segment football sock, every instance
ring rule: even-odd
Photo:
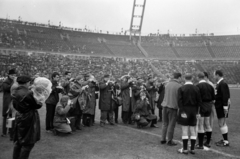
[[[198,137],[194,136],[191,136],[191,150],[194,150],[195,148],[196,138]]]
[[[206,132],[207,138],[207,142],[206,140],[207,144],[210,144],[212,133],[212,131],[208,131],[210,132]]]
[[[203,146],[204,134],[205,133],[198,133],[198,143],[201,148]]]
[[[227,125],[225,125],[220,128],[220,129],[224,140],[227,141],[228,141],[228,129]]]
[[[183,146],[183,150],[188,150],[188,136],[182,136]]]

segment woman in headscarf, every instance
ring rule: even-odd
[[[60,100],[56,107],[54,119],[53,123],[54,129],[54,133],[57,134],[58,132],[63,133],[71,133],[72,131],[71,127],[70,126],[70,120],[66,117],[68,112],[72,106],[72,103],[68,96],[64,95]]]

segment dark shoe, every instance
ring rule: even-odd
[[[52,130],[46,130],[46,133],[52,133]]]
[[[195,154],[195,150],[191,150],[189,151],[191,155],[192,153],[194,155]]]
[[[158,128],[158,126],[154,124],[153,123],[150,127],[154,128]]]
[[[59,135],[59,132],[55,129],[52,131],[55,136]]]
[[[217,145],[215,146],[224,147],[228,147],[229,146],[229,142],[227,141],[226,141],[221,140],[221,141],[214,143]]]
[[[199,145],[198,143],[195,147],[197,149],[204,149],[204,147]]]
[[[178,154],[179,153],[183,154],[188,155],[188,150],[183,150],[183,148],[182,148],[178,150]]]
[[[113,126],[116,125],[112,122],[108,123]]]
[[[170,146],[176,146],[177,144],[177,143],[171,140],[172,141],[167,142],[167,145]]]
[[[82,130],[82,128],[80,127],[76,127],[76,130]]]
[[[2,134],[1,137],[6,137],[6,134]]]
[[[205,141],[204,146],[210,148],[211,147],[210,144],[209,144],[206,142]]]
[[[168,142],[164,140],[165,141],[161,141],[161,144],[166,144]]]
[[[100,124],[101,128],[102,127],[105,125],[102,121]]]

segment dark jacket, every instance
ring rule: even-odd
[[[12,141],[16,142],[16,141],[23,145],[34,144],[38,141],[40,140],[40,122],[39,115],[37,109],[41,109],[42,105],[37,103],[33,96],[33,92],[29,90],[24,86],[16,86],[18,87],[12,89],[13,105],[17,112],[15,118],[16,122],[15,120],[14,140]]]
[[[2,85],[3,91],[3,104],[2,108],[3,106],[2,112],[2,116],[7,116],[8,112],[7,114],[9,108],[10,102],[11,104],[12,98],[10,92],[11,87],[14,81],[8,77],[3,83]]]
[[[109,90],[111,90],[111,86],[108,84],[107,86],[105,82],[100,82],[99,85],[100,92],[99,107],[100,110],[105,111],[113,110],[112,101],[113,103],[112,98],[112,92]]]
[[[59,84],[55,81],[52,81],[52,91],[49,97],[48,98],[45,103],[48,104],[53,105],[57,105],[57,104],[59,101],[59,93],[63,92],[63,90],[55,87],[59,86],[57,85]]]
[[[228,101],[230,98],[230,93],[229,88],[227,84],[223,79],[219,84],[217,84],[216,88],[215,103],[216,108],[222,107],[224,106],[228,106]]]

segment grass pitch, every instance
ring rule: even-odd
[[[230,111],[230,115],[228,121],[230,147],[225,148],[215,147],[214,142],[222,139],[216,118],[214,125],[212,146],[210,151],[196,150],[196,155],[183,155],[177,153],[177,149],[181,148],[182,144],[172,147],[160,144],[161,136],[161,123],[158,123],[159,128],[151,128],[137,129],[136,126],[126,126],[121,123],[121,119],[119,119],[120,124],[113,126],[107,125],[104,127],[99,127],[99,110],[96,111],[96,122],[95,126],[89,128],[87,127],[82,130],[74,132],[74,134],[65,136],[54,136],[53,134],[45,132],[45,116],[46,110],[44,105],[39,111],[41,122],[41,139],[35,146],[30,154],[30,158],[35,159],[156,159],[160,158],[165,159],[186,159],[190,158],[219,159],[238,157],[240,158],[240,116],[239,118],[240,110],[240,97],[239,99],[240,89],[231,89],[231,99],[232,103]],[[13,143],[9,141],[9,137],[5,138],[0,137],[0,159],[12,159]],[[175,129],[175,140],[181,141],[181,130],[178,124]],[[0,95],[0,114],[2,110],[2,92]],[[0,131],[2,131],[2,117],[0,120]],[[231,157],[223,154],[233,155]],[[156,110],[156,114],[158,114],[158,110]]]

